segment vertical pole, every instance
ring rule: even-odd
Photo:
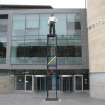
[[[57,100],[58,99],[58,96],[57,96],[57,77],[58,75],[57,75],[57,36],[55,35],[55,36],[49,36],[49,35],[47,35],[47,52],[46,53],[47,53],[47,74],[46,74],[46,90],[47,90],[47,98],[46,98],[47,100]],[[51,69],[49,67],[53,65],[50,65],[51,62],[49,63],[49,60],[48,57],[50,57],[50,56],[48,52],[49,50],[48,49],[49,49],[49,40],[52,37],[54,41],[53,49],[54,48],[54,59],[55,59],[55,62],[53,66],[54,66],[53,72],[54,74],[51,74],[52,75],[52,79],[54,79],[53,83],[54,82],[54,84],[51,84],[54,85],[54,90],[53,91],[54,91],[54,94],[55,96],[54,97],[48,97],[51,96],[49,95],[51,93],[49,92],[49,88],[48,87],[49,85],[48,85],[48,79],[49,79],[49,69]],[[52,47],[52,45],[50,47]],[[51,49],[50,49],[51,50]],[[50,53],[51,53],[51,52]],[[52,54],[51,54],[52,55]],[[52,57],[52,56],[51,57]]]
[[[46,85],[47,97],[48,99],[48,35],[47,37],[47,50],[46,48],[47,52],[46,50],[47,56],[47,68],[46,81]]]
[[[57,36],[55,36],[56,40],[55,52],[56,56],[56,99],[58,98],[57,93],[57,83],[58,79],[57,81],[58,77],[57,79],[58,74],[57,73],[58,73],[57,70]]]

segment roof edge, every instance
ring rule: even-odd
[[[53,9],[52,6],[48,5],[0,5],[0,10],[13,9]]]

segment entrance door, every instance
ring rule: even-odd
[[[44,91],[42,92],[46,91],[46,76],[44,75],[35,75],[34,78],[34,90],[37,92],[39,92]]]
[[[16,90],[24,90],[25,84],[25,79],[24,75],[16,75]]]
[[[61,91],[66,92],[71,92],[73,89],[73,80],[72,75],[61,75]]]
[[[32,77],[34,76],[30,75],[25,75],[25,91],[28,92],[32,92],[33,88],[33,78]]]
[[[74,91],[77,92],[83,92],[83,75],[74,75]]]

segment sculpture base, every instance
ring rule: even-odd
[[[55,37],[57,35],[55,34],[47,34],[48,37]]]
[[[46,101],[58,101],[58,98],[46,98]]]

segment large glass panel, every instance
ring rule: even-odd
[[[57,22],[55,28],[56,26],[56,34],[59,35],[66,35],[67,34],[66,31],[66,14],[55,14],[55,16],[56,16],[58,21]]]
[[[26,74],[25,79],[25,90],[28,91],[32,91],[32,76],[27,76]]]
[[[19,52],[18,49],[22,48],[24,46],[24,41],[14,41],[12,42],[12,47],[11,47],[11,63],[14,64],[16,63],[17,64],[17,63],[23,64],[24,61],[24,56],[22,56],[24,54],[24,51],[22,50]],[[21,55],[21,56],[20,56]]]
[[[6,50],[7,42],[7,38],[8,24],[8,19],[7,21],[8,15],[4,16],[6,15],[0,15],[0,64],[2,64],[6,63]]]
[[[3,64],[1,63],[6,63],[6,43],[5,42],[1,42],[0,40],[0,63]]]
[[[69,92],[73,91],[73,80],[72,76],[68,75],[62,75],[61,80],[61,88],[63,92]]]
[[[13,25],[12,30],[13,28],[12,36],[18,36],[16,37],[23,36],[25,35],[25,15],[14,15],[13,18]],[[12,38],[13,40],[13,37]]]
[[[58,36],[57,39],[57,45],[60,46],[71,46],[74,45],[72,46],[76,45],[74,46],[78,45],[77,46],[81,44],[80,35],[77,35],[74,34],[70,35],[66,35]]]
[[[26,16],[26,23],[25,21],[26,25],[25,36],[25,40],[28,40],[29,36],[33,37],[34,40],[37,34],[38,36],[39,32],[39,15],[37,14],[29,14],[27,15]],[[27,37],[28,37],[28,38],[27,39]]]
[[[83,77],[81,76],[75,76],[75,90],[78,91],[83,91]]]
[[[46,38],[48,37],[46,37],[48,33],[48,20],[49,14],[40,14],[40,35],[41,35],[45,35],[45,39]],[[44,37],[44,36],[43,36],[43,37]]]
[[[56,24],[56,33],[59,35],[66,35],[66,15],[64,14],[55,14],[55,15],[57,18],[58,22]],[[50,14],[41,14],[40,17],[40,35],[47,35],[49,31],[48,20],[48,16],[49,18]]]
[[[82,57],[57,57],[57,64],[60,65],[81,65],[82,63]]]
[[[39,91],[46,91],[46,76],[42,75],[36,75],[36,77],[34,77],[34,90],[38,92]]]
[[[16,75],[16,90],[24,90],[25,88],[25,76],[23,75]]]
[[[46,47],[38,46],[19,46],[17,49],[17,54],[16,52],[18,58],[19,57],[24,57],[22,56],[27,57],[46,57],[47,56],[46,53],[47,49],[46,51]],[[23,52],[24,52],[24,53],[23,54]]]
[[[31,14],[27,15],[26,16],[26,28],[28,29],[32,29],[39,28],[39,15]]]
[[[18,42],[17,43],[15,41],[14,45],[11,49],[11,63],[14,64],[46,64],[47,61],[46,56],[46,50],[47,52],[46,47],[42,46],[44,47],[40,46],[25,46],[23,45],[22,47],[22,43],[20,46]],[[17,44],[16,46],[15,43]]]
[[[81,57],[82,55],[82,51],[81,46],[58,46],[57,49],[57,56],[60,57]]]
[[[70,35],[75,35],[73,36],[78,35],[80,36],[81,26],[81,15],[78,13],[74,13],[76,14],[68,14],[67,17],[67,34]]]
[[[25,14],[23,15],[14,15],[13,18],[13,27],[12,40],[11,57],[11,63],[14,64],[46,64],[47,60],[45,57],[46,57],[46,48],[43,46],[46,46],[46,34],[44,38],[41,34],[39,38],[39,15],[37,14]],[[44,47],[39,47],[42,46]],[[43,21],[42,22],[43,24]]]
[[[78,13],[74,13],[76,14],[67,14],[67,21],[73,22],[78,21],[82,20],[81,19],[81,15]]]
[[[13,18],[13,30],[25,30],[25,15],[14,15]]]

